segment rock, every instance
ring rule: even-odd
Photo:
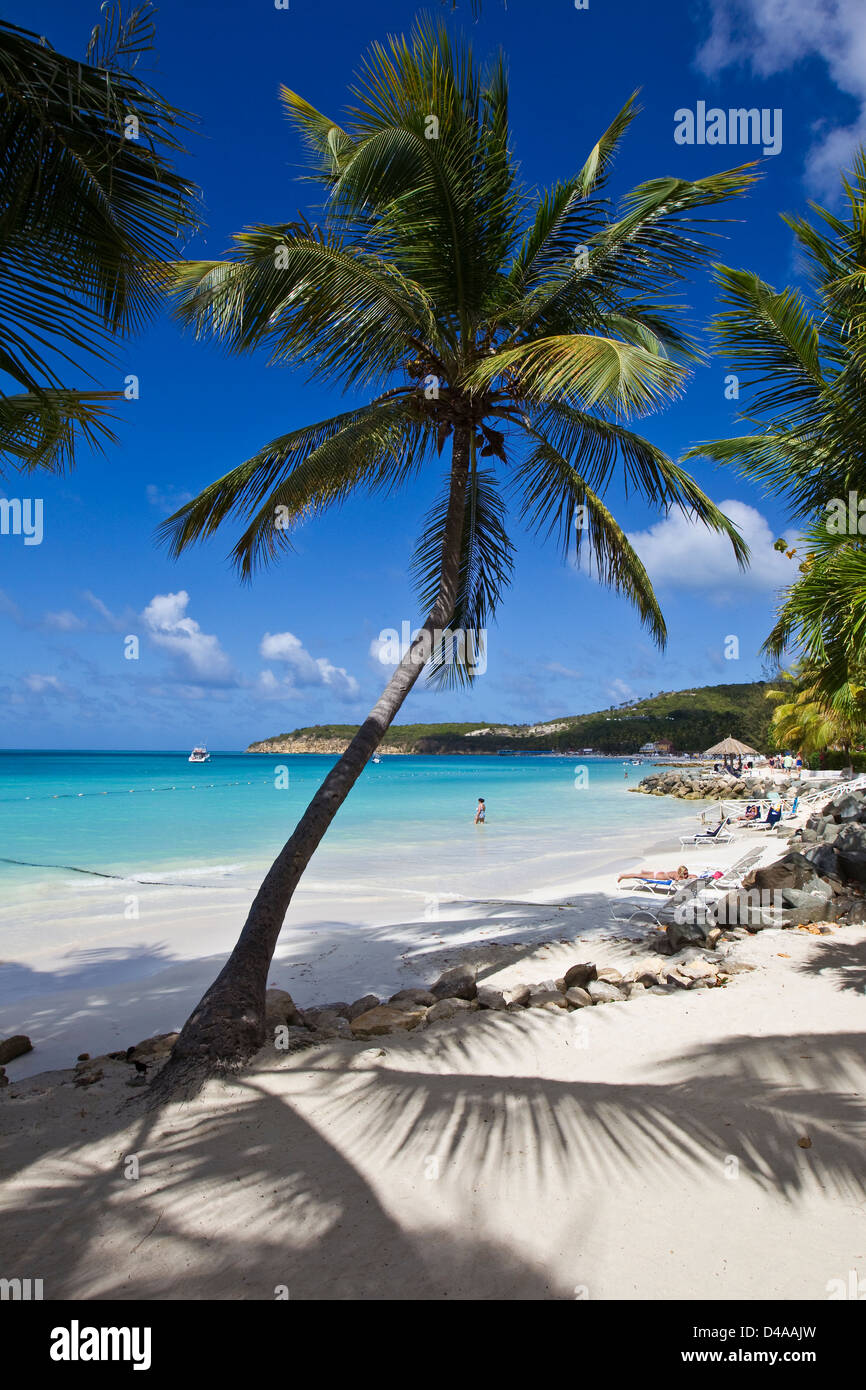
[[[557,989],[552,981],[547,981],[531,989],[528,999],[528,1006],[533,1007],[538,1007],[550,1004],[559,1008],[567,1008],[566,996]]]
[[[578,986],[572,986],[565,991],[564,996],[566,1003],[574,1008],[580,1008],[592,1005],[594,1001],[588,990]]]
[[[623,979],[622,973],[618,970],[612,967],[603,967],[597,971],[596,979],[617,985],[621,983]]]
[[[90,1054],[85,1052],[78,1055],[77,1061],[81,1062],[90,1060]]]
[[[317,1007],[333,1012],[347,1020],[349,1016],[349,1011],[350,1005],[343,1001],[325,1003]]]
[[[127,1080],[126,1083],[127,1087],[136,1088],[147,1086],[147,1078],[143,1075],[135,1075]]]
[[[154,1036],[138,1043],[128,1055],[128,1061],[157,1061],[168,1057],[179,1035],[178,1031]]]
[[[377,995],[372,994],[368,994],[353,1002],[349,1007],[346,1016],[350,1022],[362,1014],[378,1006],[381,1002]]]
[[[866,826],[850,822],[841,825],[833,843],[833,848],[836,854],[839,872],[843,878],[859,883],[866,883]]]
[[[456,1015],[471,1011],[472,1007],[471,1002],[458,997],[451,997],[440,1000],[427,1011],[427,1022],[435,1022],[450,1019]]]
[[[679,966],[679,973],[684,976],[696,980],[700,978],[706,978],[713,977],[716,972],[716,967],[705,960],[696,959],[685,963]]]
[[[446,971],[437,979],[431,987],[431,992],[437,1000],[448,998],[460,998],[472,1001],[476,996],[477,992],[475,968],[465,965],[460,965]]]
[[[861,811],[861,801],[859,797],[848,793],[834,802],[834,810],[839,822],[857,821]]]
[[[0,1064],[4,1064],[34,1049],[29,1037],[25,1035],[15,1035],[0,1042]]]
[[[604,980],[593,980],[588,983],[587,991],[595,1004],[625,1000],[626,994],[616,985]]]
[[[103,1071],[100,1069],[94,1072],[82,1072],[74,1078],[74,1084],[79,1087],[88,1086],[97,1082],[103,1078]]]
[[[754,971],[756,967],[745,962],[726,960],[719,965],[719,974],[731,976]]]
[[[483,1008],[494,1010],[505,1010],[511,1005],[525,1005],[530,998],[531,991],[529,986],[525,984],[521,984],[508,987],[499,988],[489,985],[479,985],[477,991],[477,998],[479,1005]]]
[[[709,926],[701,922],[695,921],[675,921],[669,924],[664,937],[659,941],[657,949],[668,954],[673,954],[688,945],[704,945],[706,941],[706,934]],[[716,925],[712,920],[711,925]]]
[[[845,911],[845,919],[850,924],[863,924],[866,920],[866,902],[862,899],[851,904]]]
[[[399,1009],[384,1005],[380,1005],[353,1019],[350,1026],[353,1037],[366,1038],[396,1032],[406,1032],[415,1028],[427,1017],[427,1009],[421,1006]]]
[[[285,990],[273,988],[266,991],[265,1002],[265,1025],[267,1033],[272,1034],[275,1028],[282,1025],[299,1026],[302,1022],[301,1015],[290,994]]]
[[[388,1001],[389,1005],[394,1005],[404,1003],[423,1005],[429,1007],[437,1002],[437,996],[432,991],[421,988],[407,988],[399,991],[390,997]]]
[[[625,986],[627,997],[630,999],[646,992],[646,987],[644,983],[634,981]]]
[[[597,978],[596,965],[589,963],[582,963],[574,965],[567,970],[563,978],[566,989],[573,987],[585,988],[590,981]]]
[[[323,1007],[305,1011],[305,1021],[308,1026],[324,1037],[352,1036],[351,1027],[349,1020],[332,1008]]]

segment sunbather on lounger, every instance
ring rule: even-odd
[[[694,877],[686,866],[682,865],[671,871],[651,870],[623,873],[618,876],[618,882],[628,879],[638,879],[663,882],[684,881]]]

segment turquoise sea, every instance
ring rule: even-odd
[[[80,872],[136,878],[226,875],[242,864],[246,870],[265,867],[279,849],[334,759],[326,756],[212,753],[209,764],[189,764],[187,752],[11,752],[0,753],[0,885],[5,902],[26,898],[43,882]],[[368,766],[342,809],[308,872],[308,880],[367,880],[371,885],[399,872],[425,879],[431,888],[457,887],[482,861],[486,870],[503,870],[514,890],[522,865],[535,882],[540,861],[549,860],[554,880],[568,875],[570,855],[579,854],[584,869],[587,851],[604,845],[608,852],[619,834],[651,824],[658,827],[683,821],[683,806],[626,793],[649,770],[618,761],[539,756],[445,757],[387,756]],[[487,825],[473,826],[477,797],[486,797]]]

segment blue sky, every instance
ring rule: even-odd
[[[105,387],[136,374],[141,397],[125,406],[118,445],[101,458],[81,453],[74,474],[25,485],[44,505],[43,543],[25,547],[21,536],[0,535],[0,629],[4,726],[4,747],[183,748],[203,739],[213,748],[234,749],[272,733],[322,721],[356,722],[363,718],[388,673],[370,652],[380,631],[419,619],[406,574],[419,522],[440,489],[438,466],[396,498],[356,500],[298,532],[295,553],[242,587],[227,562],[229,531],[174,562],[154,544],[154,529],[169,510],[280,432],[340,410],[344,398],[262,358],[228,359],[215,347],[193,342],[166,314],[120,352],[117,372],[102,373]],[[773,0],[591,1],[587,11],[561,0],[486,0],[484,18],[473,24],[468,4],[440,11],[452,27],[469,30],[479,55],[502,45],[510,65],[512,138],[526,184],[542,187],[573,172],[631,91],[640,86],[643,111],[627,137],[610,189],[617,196],[642,179],[668,174],[694,178],[756,157],[754,148],[678,145],[673,112],[703,100],[710,106],[782,109],[781,153],[762,160],[762,184],[729,211],[718,259],[755,270],[778,286],[796,279],[798,269],[780,211],[801,212],[809,195],[832,199],[837,169],[866,130],[866,4],[851,0],[784,6]],[[487,671],[467,694],[415,689],[400,720],[535,721],[665,689],[759,677],[776,592],[793,571],[771,542],[793,532],[783,508],[730,472],[697,465],[700,484],[739,522],[754,551],[751,571],[740,576],[721,542],[677,518],[664,519],[613,488],[607,497],[655,580],[671,636],[666,654],[656,652],[628,607],[514,524],[518,552],[514,584],[489,635]],[[339,117],[353,72],[370,40],[410,28],[416,8],[406,3],[292,0],[287,11],[266,0],[168,0],[157,15],[158,57],[151,79],[169,99],[199,116],[187,170],[203,191],[208,226],[188,253],[220,256],[233,233],[252,223],[287,221],[310,202],[299,146],[277,103],[282,82]],[[736,403],[725,399],[725,365],[717,360],[697,371],[683,399],[639,427],[675,458],[698,440],[735,432]],[[57,49],[82,53],[98,7],[82,0],[13,0],[5,17],[46,35]],[[695,325],[706,325],[714,306],[713,288],[703,272],[686,290]],[[139,660],[124,659],[124,638],[139,637]],[[738,638],[740,659],[725,659],[726,638]],[[5,495],[23,495],[22,485],[7,478]]]

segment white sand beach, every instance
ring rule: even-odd
[[[282,1285],[293,1299],[825,1299],[830,1281],[866,1272],[863,1143],[866,1133],[863,991],[866,974],[866,929],[852,925],[819,937],[802,930],[766,930],[733,946],[737,961],[753,967],[719,988],[640,997],[593,1010],[471,1014],[371,1043],[339,1040],[288,1054],[266,1048],[235,1083],[211,1083],[195,1101],[152,1115],[141,1111],[124,1062],[105,1063],[99,1083],[76,1088],[69,1070],[22,1077],[25,1066],[10,1063],[11,1084],[1,1095],[4,1248],[7,1262],[45,1279],[45,1298],[271,1299]],[[607,871],[551,904],[464,904],[433,922],[399,922],[359,933],[351,946],[312,934],[274,962],[273,982],[297,990],[301,979],[317,999],[353,997],[376,976],[399,986],[428,980],[461,958],[477,964],[479,982],[554,979],[578,959],[627,968],[652,950],[609,921],[614,875]],[[169,990],[170,970],[150,979],[125,1017],[124,1040],[160,1030],[149,1005]],[[173,1005],[179,1020],[192,980],[175,973]],[[743,851],[741,839],[711,852],[721,866]],[[706,849],[684,856],[694,869],[708,862]],[[98,1035],[96,1005],[85,1021]],[[132,1154],[139,1177],[124,1177]],[[350,974],[365,960],[364,981]],[[769,858],[785,846],[767,841]]]

